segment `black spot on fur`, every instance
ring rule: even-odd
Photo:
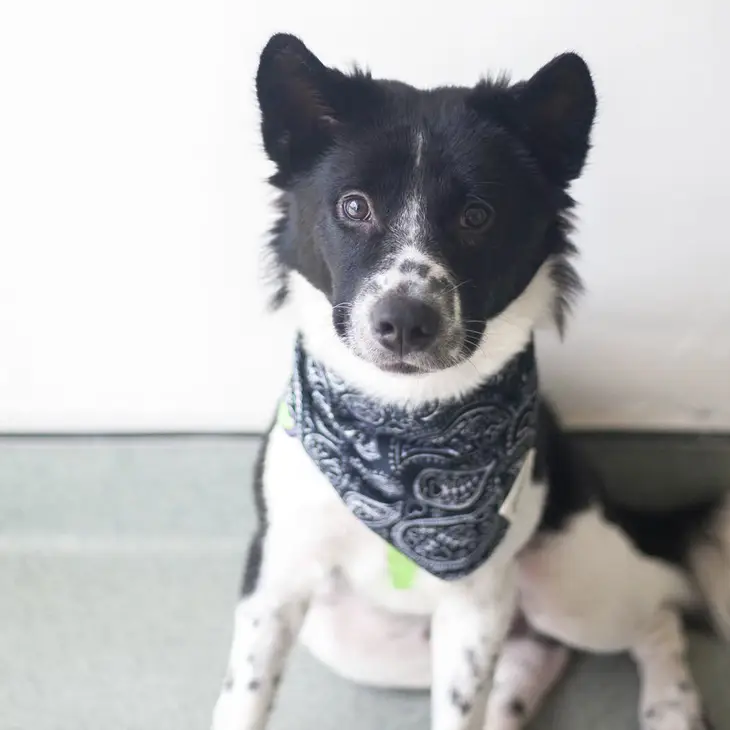
[[[592,466],[575,447],[563,431],[553,410],[544,400],[539,406],[533,479],[537,482],[550,482],[540,527],[541,531],[551,532],[560,530],[572,516],[590,507],[593,497],[592,492],[603,492],[603,486],[599,476],[594,472]]]
[[[515,698],[510,701],[508,708],[509,712],[515,717],[524,718],[527,712],[525,702],[519,698]]]
[[[257,517],[257,527],[248,549],[241,589],[241,596],[245,597],[254,592],[259,579],[264,541],[268,527],[268,515],[263,490],[263,476],[265,465],[266,452],[269,435],[274,426],[275,421],[270,427],[265,437],[260,444],[254,467],[253,481],[254,501]]]
[[[680,682],[677,686],[679,690],[683,693],[689,693],[693,691],[693,686],[691,682],[686,680]]]
[[[257,584],[260,570],[263,548],[264,533],[257,531],[253,536],[250,542],[246,559],[241,590],[241,596],[245,597],[253,593]]]
[[[424,278],[428,276],[431,267],[426,263],[409,260],[404,260],[399,266],[399,271],[402,273],[415,273],[418,277]]]
[[[249,691],[257,691],[260,687],[260,680],[256,679],[254,679],[249,682],[248,687],[247,687]]]
[[[449,279],[444,276],[430,278],[427,287],[430,292],[435,293],[440,293],[444,291],[449,287],[450,283]]]
[[[473,649],[466,650],[465,658],[468,665],[473,678],[478,679],[481,675],[481,670],[477,658],[476,653]]]
[[[652,719],[660,716],[665,709],[673,709],[681,707],[682,703],[678,700],[674,699],[670,699],[657,702],[646,710],[644,713],[644,717],[648,719]]]
[[[604,511],[606,518],[617,525],[629,538],[637,549],[645,554],[677,566],[685,566],[690,547],[707,532],[710,522],[723,503],[723,497],[708,499],[688,505],[674,507],[670,510],[652,510],[630,507],[619,503],[606,495],[604,499]]]
[[[458,710],[463,717],[471,711],[472,705],[470,701],[463,697],[459,690],[455,689],[452,689],[450,698],[452,703]]]

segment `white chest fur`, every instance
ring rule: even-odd
[[[388,567],[388,545],[350,513],[326,478],[306,453],[300,442],[277,426],[269,438],[264,475],[264,490],[271,529],[286,531],[290,545],[296,543],[298,555],[307,555],[310,568],[322,579],[322,585],[326,585],[326,577],[334,570],[340,571],[354,590],[375,604],[397,613],[430,614],[452,584],[441,580],[422,570],[418,569],[408,590],[395,588]],[[504,506],[504,512],[511,524],[504,539],[483,566],[466,578],[455,582],[470,590],[473,586],[478,592],[480,580],[488,581],[490,573],[505,566],[524,545],[533,533],[539,519],[544,499],[544,487],[531,481],[533,455],[531,451]],[[277,555],[267,555],[266,560],[277,560]]]

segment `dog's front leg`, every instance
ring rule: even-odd
[[[482,730],[485,721],[486,707],[491,688],[496,661],[506,638],[516,605],[516,592],[514,572],[511,568],[503,568],[495,573],[480,576],[478,582],[470,580],[450,586],[446,596],[434,612],[432,628],[432,730]]]
[[[300,629],[306,606],[305,601],[299,600],[290,603],[272,600],[264,594],[254,594],[240,602],[235,613],[234,635],[226,678],[214,711],[212,730],[263,730],[268,719],[285,660]]]
[[[263,730],[268,720],[285,661],[302,625],[312,589],[311,576],[307,575],[306,565],[301,567],[288,548],[286,538],[275,531],[269,531],[264,539],[255,540],[249,552],[244,594],[235,612],[234,634],[226,677],[213,713],[212,730]]]

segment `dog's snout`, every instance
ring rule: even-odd
[[[373,308],[371,314],[371,324],[374,336],[383,347],[401,356],[411,353],[425,351],[435,341],[441,326],[441,315],[433,306],[416,298],[399,295],[391,295],[383,298]]]

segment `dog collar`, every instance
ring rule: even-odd
[[[280,404],[279,421],[291,436],[299,438],[306,451],[353,514],[406,558],[440,579],[451,580],[470,574],[486,561],[503,538],[510,523],[505,504],[536,438],[537,375],[533,343],[465,399],[408,408],[384,404],[353,388],[309,355],[300,341],[296,344],[293,373],[286,399]]]

